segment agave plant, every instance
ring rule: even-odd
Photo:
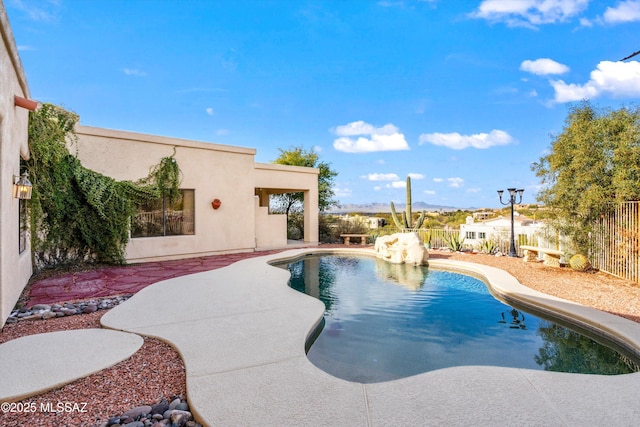
[[[480,251],[487,254],[493,254],[496,252],[497,248],[497,244],[495,241],[491,240],[482,240],[480,244]]]
[[[422,235],[423,241],[425,248],[430,249],[431,245],[432,235],[432,231],[431,229],[427,229]]]
[[[449,249],[455,252],[459,252],[462,251],[463,245],[465,239],[463,238],[461,239],[458,233],[453,233],[449,235],[445,234],[443,238],[446,244]]]

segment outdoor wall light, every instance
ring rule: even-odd
[[[221,206],[221,201],[217,198],[213,200],[211,204],[213,209],[216,210]]]
[[[31,199],[32,185],[28,178],[28,174],[26,171],[20,176],[14,176],[14,198],[23,199]]]

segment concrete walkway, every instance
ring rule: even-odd
[[[212,426],[235,426],[239,425],[286,426],[491,425],[597,426],[601,425],[636,426],[640,417],[640,373],[616,376],[580,375],[495,367],[459,367],[440,370],[390,382],[370,384],[351,383],[334,377],[318,369],[308,361],[304,351],[305,340],[323,316],[323,303],[287,287],[288,272],[268,265],[268,261],[305,255],[304,249],[244,260],[220,269],[164,280],[146,288],[102,317],[102,324],[106,327],[159,338],[171,344],[180,352],[186,366],[189,406],[199,421]],[[584,327],[599,327],[631,346],[640,347],[640,325],[625,319],[542,294],[524,287],[504,271],[482,265],[434,260],[431,267],[453,268],[483,277],[498,293],[578,318]]]
[[[17,338],[0,345],[0,402],[17,401],[61,386],[100,371],[128,358],[141,348],[143,341],[142,336],[105,329],[83,329],[81,330],[62,331],[33,335]],[[61,354],[52,354],[52,349],[67,349]]]

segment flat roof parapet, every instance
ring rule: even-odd
[[[80,125],[76,125],[75,130],[78,135],[97,136],[101,137],[152,143],[158,144],[216,151],[255,156],[256,149],[219,144],[215,143],[190,140],[172,137],[162,136],[110,129]]]

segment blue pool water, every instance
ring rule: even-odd
[[[291,274],[290,287],[320,299],[326,306],[324,327],[308,351],[308,360],[325,371],[342,379],[364,383],[387,381],[443,368],[467,365],[485,365],[581,373],[618,374],[633,372],[635,363],[611,349],[568,328],[506,305],[492,296],[483,282],[467,275],[412,266],[391,264],[375,258],[330,255],[309,257],[286,265]]]

